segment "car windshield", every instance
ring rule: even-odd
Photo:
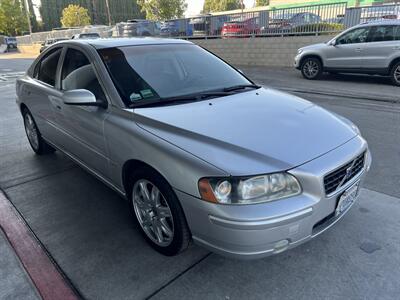
[[[190,44],[165,44],[161,45],[151,45],[129,46],[114,48],[109,48],[98,50],[121,97],[127,106],[137,103],[141,103],[153,101],[162,101],[168,98],[173,98],[215,91],[220,91],[228,87],[253,84],[240,73],[217,57],[198,46]]]

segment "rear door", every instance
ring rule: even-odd
[[[335,46],[327,47],[324,53],[325,55],[325,67],[332,69],[342,69],[344,70],[359,69],[363,67],[363,52],[367,44],[367,40],[370,29],[370,27],[360,27],[347,32],[337,38]]]
[[[59,64],[62,51],[62,47],[58,47],[50,50],[45,54],[40,59],[35,65],[32,78],[29,82],[22,84],[20,93],[22,98],[33,115],[35,120],[42,135],[49,141],[55,143],[57,132],[55,124],[54,113],[51,101],[52,97],[60,97],[60,91],[56,89],[57,71]]]
[[[393,57],[393,56],[400,55],[400,43],[399,30],[400,26],[390,25],[371,26],[371,31],[368,38],[368,42],[365,48],[364,53],[364,61],[363,66],[368,69],[380,71],[385,71],[389,65]]]

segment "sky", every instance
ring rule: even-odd
[[[187,11],[185,12],[185,16],[189,16],[199,14],[203,7],[204,1],[205,0],[186,0],[187,5],[188,3]],[[246,8],[250,8],[254,6],[254,0],[246,0],[242,1],[244,2]]]

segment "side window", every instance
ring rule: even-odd
[[[85,89],[91,91],[95,95],[97,100],[102,101],[106,101],[106,98],[92,66],[88,59],[81,51],[70,48],[67,51],[63,64],[61,75],[61,86],[62,90]]]
[[[369,27],[364,27],[362,28],[358,28],[346,33],[340,37],[338,39],[337,43],[340,44],[348,44],[363,43],[367,42],[367,39],[370,29]]]
[[[395,26],[394,33],[394,40],[395,40],[399,41],[400,39],[400,26]]]
[[[38,79],[39,80],[52,86],[55,86],[56,73],[57,67],[62,50],[62,48],[57,48],[52,51],[44,56],[38,63],[35,67],[34,72],[34,78]]]
[[[368,42],[375,42],[392,41],[394,40],[395,32],[395,26],[376,26],[371,29],[371,31],[370,35],[368,39]]]

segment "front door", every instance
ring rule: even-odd
[[[367,44],[367,40],[369,32],[369,27],[361,27],[350,31],[337,38],[335,45],[330,47],[326,50],[325,57],[325,67],[335,69],[358,69],[363,67],[363,53]]]
[[[108,115],[108,110],[100,107],[68,105],[62,102],[62,97],[58,98],[52,98],[56,108],[55,118],[61,132],[58,143],[67,152],[72,155],[82,163],[93,171],[105,178],[109,178],[108,157],[108,153],[104,137],[103,124]],[[68,48],[63,62],[60,77],[60,85],[61,93],[68,90],[85,89],[91,91],[95,96],[98,101],[107,102],[105,94],[92,65],[87,57],[82,51],[72,48]]]

